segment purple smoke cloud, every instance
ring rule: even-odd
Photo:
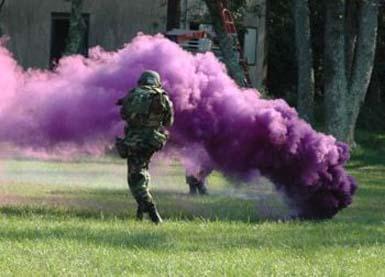
[[[99,47],[92,49],[89,58],[74,56],[63,58],[54,72],[38,70],[23,71],[4,47],[0,47],[0,142],[10,142],[25,149],[36,149],[71,154],[85,152],[93,154],[102,153],[122,131],[122,125],[115,102],[134,86],[142,71],[149,69],[158,71],[162,77],[164,86],[174,103],[176,120],[172,129],[168,150],[178,152],[188,172],[209,174],[212,169],[218,170],[229,176],[247,181],[259,174],[271,179],[278,190],[283,191],[303,218],[329,218],[351,203],[356,187],[354,179],[343,168],[349,157],[348,147],[329,136],[316,132],[305,122],[299,118],[295,110],[282,100],[263,100],[256,90],[239,88],[227,74],[224,65],[211,53],[192,55],[160,35],[154,36],[140,35],[118,52],[105,52]]]

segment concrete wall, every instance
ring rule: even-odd
[[[125,43],[130,41],[139,31],[152,34],[165,31],[167,18],[167,0],[84,0],[84,12],[90,14],[90,22],[89,45],[91,47],[99,45],[108,50],[116,49],[120,47]],[[26,68],[31,67],[47,68],[49,64],[51,36],[51,12],[70,12],[70,4],[63,0],[6,0],[2,13],[3,31],[12,38],[8,45],[10,49],[15,55],[16,59]]]
[[[99,45],[108,50],[113,50],[119,48],[125,43],[129,42],[139,31],[151,34],[165,31],[167,19],[167,0],[84,0],[84,12],[90,14],[89,47]],[[51,37],[51,12],[70,12],[70,3],[64,0],[6,0],[1,16],[3,31],[12,38],[8,45],[21,65],[26,68],[30,67],[47,68],[49,64]],[[257,4],[261,7],[258,12],[250,9],[244,20],[245,26],[257,28],[257,36],[256,63],[249,66],[253,87],[262,88],[266,73],[265,55],[266,25],[266,0],[247,0],[250,6]],[[207,10],[202,0],[182,0],[182,26],[188,29],[188,22],[199,17],[204,17]],[[187,15],[183,10],[187,8]]]

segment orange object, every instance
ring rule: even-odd
[[[221,16],[224,27],[227,33],[236,34],[237,32],[235,25],[235,23],[231,13],[228,9],[224,8],[221,12]]]
[[[231,36],[235,39],[236,47],[237,50],[239,55],[239,63],[241,66],[244,72],[245,78],[245,82],[247,87],[251,87],[251,81],[247,63],[246,62],[243,55],[243,50],[239,42],[238,35],[236,28],[234,19],[231,12],[227,7],[227,1],[225,0],[217,0],[217,4],[221,18],[223,26],[223,27],[226,33]]]
[[[177,36],[177,43],[182,42],[190,40],[197,40],[202,39],[207,37],[207,35],[205,31],[190,31],[192,32],[187,32],[184,34],[180,34],[182,35]]]

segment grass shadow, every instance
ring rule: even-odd
[[[375,166],[385,166],[385,134],[371,133],[366,132],[362,131],[358,131],[356,135],[357,143],[357,147],[353,149],[351,159],[347,167],[349,169],[358,169],[362,167]]]
[[[259,199],[242,199],[221,194],[220,192],[213,193],[209,196],[195,197],[188,194],[171,190],[154,190],[153,194],[161,214],[165,219],[176,220],[188,220],[203,219],[209,221],[259,222],[271,220],[276,221],[282,219],[282,214],[287,213],[285,205],[277,200],[274,195],[265,194],[259,196]],[[126,219],[135,217],[136,203],[131,195],[129,195],[128,190],[116,189],[88,189],[86,190],[54,190],[44,197],[24,197],[14,203],[3,205],[0,209],[0,213],[18,216],[22,216],[30,214],[34,214],[48,216],[71,216],[85,218],[117,218]]]
[[[338,223],[330,222],[317,223],[293,221],[281,224],[275,229],[274,225],[267,229],[248,224],[232,224],[224,226],[216,223],[204,222],[209,228],[200,228],[201,224],[197,224],[195,229],[190,225],[182,225],[168,224],[157,226],[130,221],[126,223],[119,220],[104,220],[100,222],[81,220],[66,220],[69,214],[59,214],[59,217],[51,211],[48,217],[42,217],[36,218],[35,214],[28,220],[23,220],[23,228],[0,226],[0,240],[12,241],[16,242],[31,241],[35,243],[43,242],[50,245],[52,241],[61,240],[74,241],[80,245],[103,245],[115,248],[133,250],[139,249],[165,252],[184,251],[201,251],[205,249],[213,249],[226,251],[238,249],[253,249],[262,248],[303,251],[316,251],[330,247],[362,247],[378,245],[385,245],[385,235],[381,228],[353,222]],[[14,215],[19,212],[11,209],[6,210],[2,209],[3,212]],[[36,221],[40,223],[36,228]],[[28,216],[25,212],[22,216]],[[45,214],[44,210],[39,212]]]
[[[156,232],[150,229],[140,229],[136,228],[131,231],[128,227],[126,231],[122,230],[115,230],[111,228],[96,229],[92,229],[88,227],[78,226],[74,226],[47,226],[47,228],[42,228],[38,229],[27,226],[19,230],[9,229],[5,229],[0,228],[0,234],[1,240],[20,241],[24,240],[43,241],[62,239],[76,241],[81,244],[85,244],[106,245],[114,247],[132,249],[162,249],[162,247],[168,240],[164,232]]]

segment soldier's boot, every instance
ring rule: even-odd
[[[152,203],[151,203],[147,205],[147,209],[150,218],[153,223],[158,224],[162,223],[163,221],[157,210],[156,206]]]
[[[144,213],[146,213],[146,201],[143,201],[145,200],[141,198],[143,197],[136,196],[135,199],[137,203],[136,219],[139,221],[142,221],[144,216]]]
[[[137,208],[136,214],[136,218],[138,221],[142,221],[143,220],[144,212],[145,214],[145,209],[143,205],[139,204]]]
[[[189,183],[189,194],[192,195],[197,195],[197,188],[195,184],[191,183]]]
[[[200,195],[207,195],[208,193],[207,187],[204,182],[200,182],[197,184],[197,188],[198,190]]]

